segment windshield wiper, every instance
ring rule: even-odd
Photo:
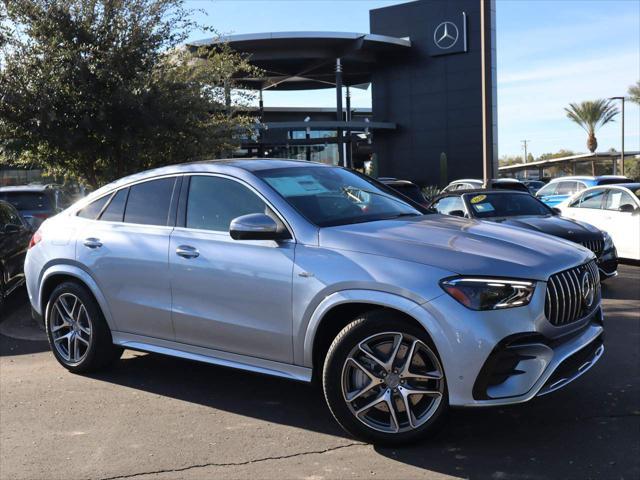
[[[389,194],[362,189],[357,187],[349,186],[342,187],[343,194],[344,193],[355,200],[362,202],[362,200],[353,193],[356,192],[360,192],[373,195],[379,196],[396,202],[406,206],[410,208],[415,208],[410,205],[404,201]],[[416,215],[412,213],[411,215]]]
[[[392,216],[386,217],[385,216],[384,220],[397,219],[395,218],[405,217],[409,217],[407,216],[413,217],[417,216],[421,216],[424,214],[418,213],[412,213],[406,212],[408,213],[400,213]]]

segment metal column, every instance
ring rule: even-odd
[[[259,91],[259,121],[261,124],[264,120],[264,111],[263,94],[263,90],[262,85]],[[260,128],[258,134],[258,148],[257,157],[262,158],[264,154],[262,146],[263,134],[263,130],[264,129]]]
[[[353,149],[351,132],[350,130],[346,130],[347,141],[346,146],[347,146],[346,153],[346,166],[353,169],[353,163],[352,159]],[[351,99],[350,88],[347,84],[346,89],[346,121],[349,122],[351,121]]]
[[[336,118],[339,122],[343,121],[342,92],[342,70],[341,59],[337,57],[336,62]],[[337,132],[337,144],[339,161],[339,165],[347,166],[345,162],[343,146],[344,148],[343,131],[341,127],[338,127]]]

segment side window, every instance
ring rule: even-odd
[[[569,195],[575,193],[577,190],[577,182],[571,181],[560,181],[562,182],[558,182],[558,186],[557,189],[556,194],[561,195]]]
[[[175,178],[165,178],[146,182],[131,186],[124,216],[124,222],[137,224],[166,226],[167,225]]]
[[[89,204],[80,210],[76,215],[83,218],[92,219],[96,219],[111,196],[112,195],[106,195]]]
[[[223,232],[228,232],[231,221],[235,218],[243,215],[255,213],[264,213],[269,214],[270,210],[267,206],[258,196],[245,186],[233,180],[225,178],[210,176],[192,176],[190,183],[186,216],[186,228],[209,230]]]
[[[10,210],[7,206],[0,204],[0,228],[11,223],[10,220]]]
[[[451,211],[459,210],[464,211],[464,207],[463,205],[462,198],[457,196],[449,196],[451,197],[446,197],[437,202],[434,206],[438,213],[445,214],[449,215]]]
[[[130,189],[125,188],[120,190],[115,194],[110,202],[102,214],[100,218],[101,221],[105,221],[122,222],[124,217],[124,211],[128,193]]]
[[[577,183],[577,187],[576,191],[579,192],[586,189],[587,187],[584,183],[580,182],[575,182]]]
[[[24,224],[19,214],[15,209],[10,206],[6,206],[7,214],[8,221],[7,224],[23,226]]]
[[[620,207],[624,205],[629,205],[633,208],[635,208],[635,204],[631,195],[624,191],[620,190],[615,190],[611,189],[613,190],[609,190],[605,203],[605,209],[610,210],[619,211]]]
[[[553,182],[555,183],[550,183],[545,186],[538,191],[537,194],[539,196],[555,195],[557,191],[558,183],[560,182]]]
[[[604,196],[606,190],[593,190],[587,192],[582,195],[576,204],[571,205],[578,208],[601,209]]]

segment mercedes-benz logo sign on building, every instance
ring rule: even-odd
[[[437,47],[443,50],[451,49],[457,43],[459,36],[459,32],[458,28],[454,23],[447,21],[441,23],[435,28],[434,33],[434,42]]]
[[[592,274],[587,269],[582,276],[581,283],[582,299],[585,307],[588,308],[593,304],[595,295],[595,283]]]

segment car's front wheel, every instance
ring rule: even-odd
[[[81,284],[74,282],[64,282],[56,287],[50,296],[45,311],[45,326],[51,350],[59,363],[69,370],[77,373],[94,371],[106,366],[121,356],[123,349],[113,345],[111,333],[98,304],[90,292]]]
[[[323,375],[323,386],[327,402],[335,418],[348,431],[358,437],[374,443],[402,443],[422,438],[432,431],[442,418],[448,407],[448,402],[445,375],[433,343],[424,330],[395,316],[392,312],[382,310],[370,313],[348,324],[337,336],[330,347],[325,360]]]

